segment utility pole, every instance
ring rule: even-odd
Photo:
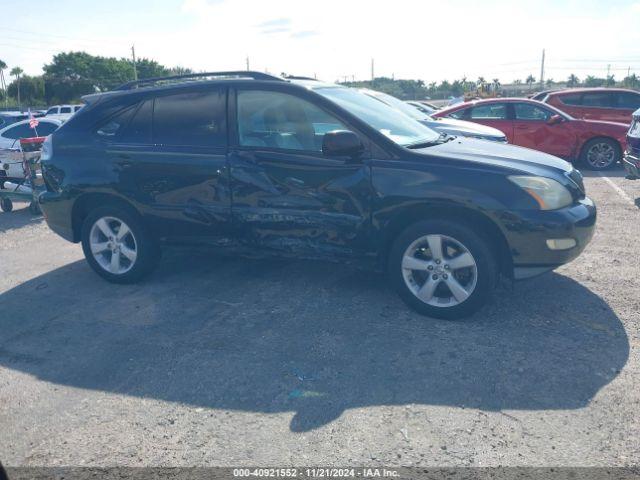
[[[371,80],[373,81],[375,79],[374,66],[374,60],[372,57],[371,62]]]
[[[542,52],[541,68],[540,79],[540,84],[541,88],[544,88],[544,73],[545,53],[545,49],[543,49]]]
[[[134,80],[137,81],[138,79],[137,68],[135,52],[135,47],[133,44],[131,48],[132,54],[133,65],[134,73]]]
[[[249,56],[247,56],[246,59],[246,70],[249,71],[250,69],[250,63]]]
[[[609,78],[610,74],[610,69],[611,65],[609,64],[608,63],[607,70],[607,79]]]

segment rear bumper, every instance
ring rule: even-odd
[[[507,230],[506,235],[513,259],[513,278],[517,280],[533,277],[556,268],[573,260],[580,255],[592,238],[595,231],[597,213],[595,205],[591,199],[585,198],[573,206],[553,211],[526,211],[510,212],[506,218],[502,218],[503,226]],[[576,242],[573,247],[561,250],[552,250],[548,244],[547,240],[572,240]]]
[[[76,242],[79,240],[75,238],[72,222],[72,213],[73,200],[63,193],[56,193],[45,191],[38,198],[41,210],[50,229],[63,238],[71,242]]]
[[[640,179],[640,157],[627,152],[624,156],[622,162],[625,169],[627,173],[627,178],[632,179]]]

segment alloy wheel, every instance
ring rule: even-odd
[[[405,251],[402,260],[402,271],[405,283],[408,288],[420,301],[435,307],[453,307],[466,301],[474,291],[477,283],[478,273],[476,262],[469,249],[456,239],[444,235],[433,234],[423,236],[414,241]]]
[[[97,220],[91,228],[89,239],[89,243],[92,255],[100,267],[106,271],[114,275],[122,275],[129,271],[135,265],[138,255],[138,251],[136,239],[130,227],[123,221],[115,217],[105,216]]]
[[[596,143],[590,147],[587,153],[587,161],[592,168],[599,169],[603,169],[609,167],[614,162],[616,153],[614,147],[610,144],[606,142],[599,142],[601,143]]]

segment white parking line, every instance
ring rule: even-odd
[[[633,206],[635,206],[635,203],[631,197],[623,190],[613,182],[610,178],[606,177],[603,173],[599,172],[598,171],[599,176],[605,180],[624,200]]]

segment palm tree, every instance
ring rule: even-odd
[[[535,83],[535,78],[534,76],[530,74],[526,79],[525,81],[529,86],[529,90],[533,89],[532,88],[533,83]]]
[[[551,87],[554,83],[554,80],[552,79],[547,79],[546,84],[547,87]]]
[[[21,106],[20,93],[20,78],[23,73],[24,73],[22,69],[20,67],[16,66],[10,71],[10,75],[15,77],[16,78],[17,86],[17,95],[18,105]]]
[[[568,79],[567,82],[567,86],[570,87],[574,87],[578,85],[580,80],[579,79],[575,74],[571,74]]]
[[[0,87],[4,91],[5,103],[5,107],[7,107],[8,103],[8,95],[6,83],[4,78],[4,74],[3,70],[7,68],[7,64],[2,60],[0,60]]]

